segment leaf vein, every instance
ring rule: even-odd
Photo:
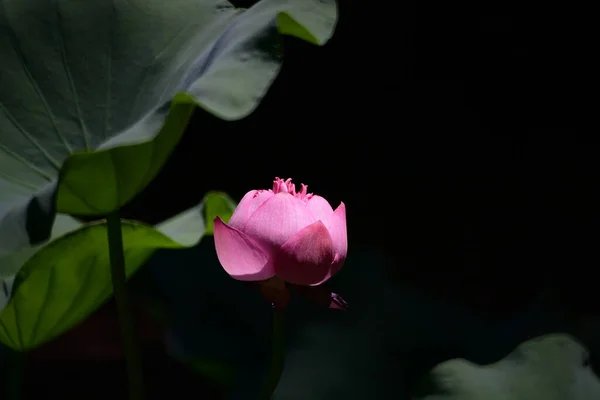
[[[12,336],[10,335],[8,330],[5,325],[3,320],[1,318],[0,321],[0,327],[4,333],[5,336],[13,347],[18,347],[17,344]]]
[[[87,288],[89,285],[91,277],[95,275],[91,274],[94,270],[93,266],[98,256],[94,256],[93,259],[95,261],[90,261],[85,270],[85,274],[81,283],[81,285],[78,289],[70,305],[57,320],[51,328],[47,332],[49,337],[54,337],[55,333],[54,332],[64,321],[66,317],[70,316],[72,310],[75,305],[79,305],[82,299],[81,298],[84,293],[87,293]]]
[[[46,281],[46,290],[43,299],[42,304],[38,311],[36,320],[34,325],[31,331],[30,340],[31,341],[37,342],[36,337],[39,330],[39,325],[43,315],[48,307],[51,292],[52,292],[51,288],[55,286],[55,268],[51,267],[50,270],[50,275]]]
[[[16,35],[13,29],[10,29],[10,24],[7,23],[8,34],[12,48],[29,82],[41,101],[51,122],[57,136],[62,142],[69,153],[73,153],[73,150],[66,139],[61,133],[58,127],[55,117],[43,92],[35,79],[34,80],[33,74],[29,68],[25,57]],[[56,163],[54,160],[50,162]]]
[[[47,172],[40,168],[36,166],[9,148],[5,145],[0,142],[0,150],[4,151],[8,155],[15,160],[23,164],[40,175],[42,177],[49,181],[51,181],[55,178]],[[4,106],[0,102],[0,109],[5,110]],[[60,168],[59,166],[54,166],[59,172]]]
[[[89,133],[82,114],[78,93],[75,84],[72,73],[69,66],[64,29],[63,26],[63,19],[58,0],[54,0],[57,14],[58,39],[62,62],[72,95],[73,95],[77,113],[78,121],[84,141],[85,149],[89,151],[91,149],[91,145],[89,137]]]

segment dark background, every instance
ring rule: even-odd
[[[177,151],[159,178],[130,208],[132,215],[155,221],[196,204],[209,189],[223,190],[238,199],[251,188],[269,187],[274,176],[292,177],[337,205],[342,199],[348,206],[351,244],[376,246],[395,260],[388,267],[393,278],[457,298],[473,307],[509,313],[531,300],[541,287],[551,284],[581,306],[594,307],[585,295],[591,291],[575,268],[586,274],[597,259],[593,253],[593,226],[597,225],[597,149],[585,133],[585,54],[582,50],[583,31],[574,31],[577,21],[569,21],[567,11],[493,5],[473,7],[433,3],[393,2],[374,5],[356,1],[340,1],[337,33],[323,49],[286,37],[284,68],[267,96],[253,115],[239,122],[224,122],[198,111]],[[183,196],[173,198],[163,193],[181,192],[182,175],[190,177]],[[238,1],[236,5],[249,6],[252,2]],[[155,204],[160,203],[163,214],[158,214]]]
[[[597,266],[598,181],[597,148],[586,134],[586,63],[581,48],[580,22],[560,10],[543,10],[489,3],[471,7],[466,5],[407,2],[339,1],[339,24],[334,38],[322,49],[285,37],[285,60],[282,72],[256,112],[242,121],[224,122],[198,110],[178,148],[157,180],[124,210],[125,216],[154,223],[199,203],[208,190],[223,190],[237,200],[249,189],[269,187],[274,176],[289,177],[330,200],[335,207],[341,200],[347,204],[350,247],[348,266],[331,282],[360,312],[369,313],[367,305],[382,304],[388,295],[396,300],[382,305],[375,321],[351,314],[353,332],[362,332],[360,339],[348,333],[348,348],[405,340],[394,334],[415,328],[401,325],[401,314],[413,307],[414,321],[427,321],[432,338],[438,325],[465,324],[451,346],[445,337],[400,351],[376,345],[383,355],[370,358],[389,374],[378,378],[406,393],[422,373],[449,357],[466,357],[479,362],[492,362],[535,333],[556,330],[571,330],[585,340],[581,322],[598,314],[595,274]],[[26,382],[52,381],[46,385],[77,381],[82,389],[109,387],[114,394],[118,364],[81,363],[60,369],[39,363]],[[195,390],[207,384],[158,352],[150,355],[153,373],[161,378],[150,384]],[[377,398],[398,398],[386,392],[383,384],[356,371],[348,372],[334,360],[331,365],[346,382],[363,376],[365,385],[381,385]],[[481,349],[460,347],[475,325],[488,327],[495,340],[481,340]],[[540,300],[546,313],[560,313],[560,323],[548,323],[536,305]],[[316,400],[343,396],[331,388],[312,394]],[[371,334],[366,324],[382,324],[384,333]],[[514,322],[529,326],[515,333]],[[372,275],[366,280],[354,268]],[[356,289],[365,284],[373,285],[367,290]],[[448,308],[457,315],[448,317]]]

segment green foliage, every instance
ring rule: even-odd
[[[205,204],[206,230],[206,234],[214,234],[214,220],[218,215],[224,222],[228,222],[232,215],[236,205],[226,194],[219,192],[209,192],[206,197]]]
[[[67,216],[59,215],[58,221],[62,221],[60,233],[44,246],[39,246],[37,250],[23,265],[16,277],[10,298],[5,308],[0,311],[0,341],[15,350],[30,350],[50,340],[71,328],[98,308],[112,293],[106,221],[87,224],[82,224]],[[213,219],[216,215],[226,218],[231,215],[236,205],[226,194],[211,191],[200,205],[154,227],[130,221],[122,221],[122,232],[127,276],[131,276],[157,249],[178,249],[190,247],[198,243],[205,231],[205,216],[210,215]],[[71,230],[64,232],[69,226]]]
[[[332,35],[336,20],[335,0],[264,0],[248,10],[237,9],[224,0],[147,0],[143,1],[103,0],[85,2],[33,0],[0,0],[0,29],[6,33],[0,41],[0,228],[0,261],[16,252],[27,252],[26,247],[44,242],[50,237],[56,213],[101,216],[117,210],[130,200],[154,178],[180,139],[195,107],[199,106],[223,119],[234,120],[245,117],[255,109],[278,73],[282,62],[281,33],[322,45]],[[22,264],[1,262],[0,277],[14,276]]]
[[[0,341],[16,350],[30,350],[50,340],[71,328],[98,308],[112,293],[107,237],[107,227],[105,221],[81,226],[66,234],[55,238],[29,258],[16,276],[10,299],[4,309],[0,313]],[[184,248],[195,244],[201,238],[203,224],[201,214],[196,209],[195,216],[191,213],[177,217],[155,228],[130,221],[122,221],[123,243],[126,261],[126,272],[129,277],[150,257],[155,250],[162,248]],[[183,226],[193,227],[193,231],[182,230]],[[178,235],[169,235],[170,231],[177,231]]]
[[[450,360],[435,367],[426,378],[419,394],[412,398],[422,400],[581,400],[600,399],[600,381],[586,361],[590,355],[581,345],[568,335],[552,334],[533,339],[522,344],[505,358],[493,364],[484,366],[474,364],[462,359]]]

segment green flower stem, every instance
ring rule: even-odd
[[[260,397],[261,400],[271,400],[273,394],[276,389],[282,374],[284,368],[285,356],[284,327],[284,312],[281,310],[273,309],[273,316],[272,361],[271,368],[264,387],[261,392]]]
[[[111,268],[112,285],[115,299],[125,354],[129,381],[129,400],[142,400],[144,396],[143,391],[143,383],[140,352],[136,338],[136,333],[132,310],[127,291],[125,263],[120,215],[118,211],[107,216],[107,223],[108,239]]]
[[[25,363],[26,353],[17,351],[10,351],[8,371],[7,400],[19,400],[21,396],[21,391],[23,383],[23,379],[25,370]]]

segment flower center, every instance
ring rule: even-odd
[[[273,188],[272,190],[274,194],[281,193],[288,193],[292,195],[298,199],[306,203],[313,197],[313,193],[307,193],[308,186],[304,184],[301,184],[301,190],[298,192],[296,192],[296,188],[293,183],[291,178],[286,179],[286,180],[276,177],[273,183]]]

